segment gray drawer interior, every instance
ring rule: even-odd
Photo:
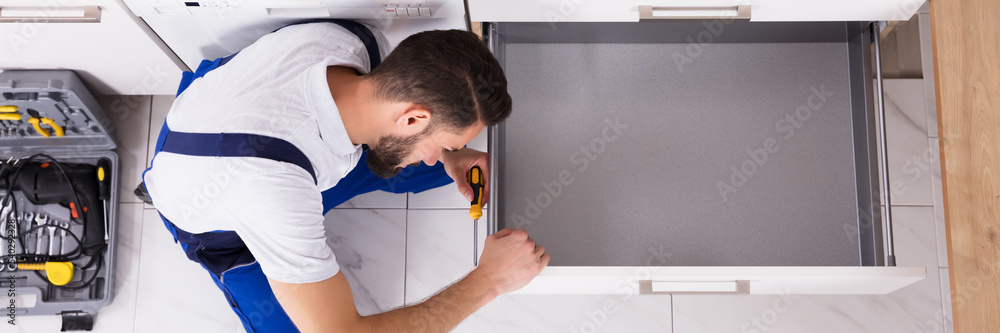
[[[883,265],[881,224],[878,215],[876,152],[869,29],[863,22],[801,23],[725,23],[715,22],[599,23],[487,23],[487,40],[505,69],[514,106],[512,117],[490,131],[494,159],[493,229],[520,227],[546,247],[554,266],[850,266]]]

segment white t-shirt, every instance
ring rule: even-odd
[[[334,276],[339,270],[334,254],[326,243],[321,191],[333,187],[359,162],[362,147],[351,143],[336,105],[329,92],[326,67],[335,65],[351,67],[363,74],[370,71],[368,54],[361,40],[349,31],[333,23],[314,23],[290,26],[263,37],[242,51],[228,63],[195,80],[174,102],[165,120],[172,131],[199,133],[249,133],[284,139],[302,151],[311,163],[318,179],[318,186],[307,171],[293,164],[252,157],[196,157],[163,152],[156,155],[152,168],[145,175],[145,182],[159,212],[178,227],[191,234],[219,230],[233,230],[240,236],[269,278],[288,283],[306,283],[320,281]],[[375,29],[371,29],[380,47],[382,58],[389,53],[385,37]]]

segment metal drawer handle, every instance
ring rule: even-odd
[[[741,5],[725,7],[656,7],[649,5],[639,5],[639,21],[660,20],[695,20],[718,19],[751,20],[751,5]],[[735,13],[735,15],[724,15],[728,13]]]
[[[749,280],[720,281],[663,281],[639,280],[639,294],[643,295],[648,294],[749,294]]]
[[[54,8],[48,7],[0,7],[0,23],[99,23],[101,16],[101,8],[96,5],[88,5],[86,6],[64,7],[58,7]]]

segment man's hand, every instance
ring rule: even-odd
[[[527,232],[522,229],[503,229],[491,235],[486,239],[483,252],[477,267],[470,275],[477,274],[488,280],[496,289],[498,295],[504,294],[515,291],[525,286],[540,273],[543,268],[550,262],[550,256],[546,254],[544,246],[537,245],[533,239],[529,237]]]
[[[477,310],[500,295],[520,289],[532,280],[549,263],[549,256],[522,229],[503,229],[487,238],[485,248],[478,267],[461,280],[421,303],[371,316],[360,316],[355,306],[351,289],[342,271],[329,279],[319,282],[300,284],[285,283],[269,279],[273,292],[287,314],[301,332],[446,332]]]
[[[484,176],[484,193],[482,203],[488,202],[488,196],[490,183],[489,176],[489,154],[468,148],[463,148],[457,151],[451,151],[442,153],[440,160],[443,164],[447,174],[453,179],[458,187],[459,192],[470,202],[473,200],[473,191],[467,180],[467,174],[473,166],[478,166],[482,169]]]

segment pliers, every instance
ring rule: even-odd
[[[35,110],[31,109],[27,109],[27,113],[28,113],[30,117],[28,121],[34,128],[38,133],[45,137],[50,137],[50,130],[40,127],[42,123],[51,127],[57,137],[64,137],[64,131],[62,127],[57,124],[53,119],[41,117],[41,115]]]

